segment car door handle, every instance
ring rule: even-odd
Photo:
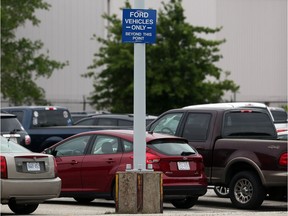
[[[114,163],[116,161],[114,159],[110,158],[105,161],[108,163]]]
[[[78,161],[74,160],[72,160],[70,164],[75,165],[73,164],[78,164]]]

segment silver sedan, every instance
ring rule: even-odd
[[[17,214],[29,214],[35,211],[40,203],[48,199],[55,198],[59,196],[61,189],[61,180],[57,175],[57,167],[53,156],[45,154],[34,153],[18,144],[13,142],[6,138],[0,136],[0,152],[1,174],[1,204],[7,204],[12,211]]]

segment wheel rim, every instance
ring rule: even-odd
[[[215,188],[218,192],[219,194],[223,195],[227,195],[229,193],[229,189],[226,187],[220,186],[216,186]]]
[[[244,204],[250,201],[252,197],[253,193],[253,186],[249,180],[245,179],[241,179],[237,181],[234,188],[234,194],[237,201],[243,204]]]

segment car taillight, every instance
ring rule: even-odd
[[[58,177],[58,169],[57,165],[56,160],[53,156],[54,166],[54,172],[55,178]]]
[[[159,163],[160,159],[160,157],[154,154],[147,152],[146,155],[146,164],[148,164]]]
[[[154,154],[147,152],[146,153],[146,164],[148,164],[159,163],[160,159],[160,157]],[[132,155],[130,157],[133,161],[134,156]]]
[[[25,145],[30,145],[31,141],[31,139],[29,135],[25,135]]]
[[[286,152],[287,153],[283,153],[280,157],[279,161],[279,165],[283,166],[287,166],[288,157],[288,153]]]
[[[1,170],[1,179],[7,179],[8,175],[7,174],[7,165],[6,160],[4,156],[0,156]]]
[[[45,107],[45,110],[57,110],[57,108],[55,107]]]
[[[288,130],[288,129],[284,128],[286,129],[277,129],[277,133],[282,132],[284,132]]]
[[[252,110],[242,110],[239,112],[246,113],[252,113]]]

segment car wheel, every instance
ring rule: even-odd
[[[93,201],[95,199],[93,198],[84,198],[74,197],[74,198],[78,203],[83,204],[87,204]]]
[[[222,198],[228,198],[229,196],[229,189],[228,187],[220,186],[215,186],[214,189],[215,194],[219,197]]]
[[[232,178],[229,188],[229,194],[231,201],[237,208],[244,209],[256,209],[260,207],[266,196],[266,192],[259,178],[256,174],[252,172],[248,172],[244,171],[237,174]]]
[[[29,214],[33,212],[37,209],[39,204],[18,204],[14,201],[10,201],[8,204],[8,205],[11,210],[12,211],[16,214],[22,215],[25,214]]]
[[[194,206],[196,203],[198,199],[198,197],[186,197],[185,199],[181,199],[173,200],[170,201],[173,206],[180,209],[188,209]]]

